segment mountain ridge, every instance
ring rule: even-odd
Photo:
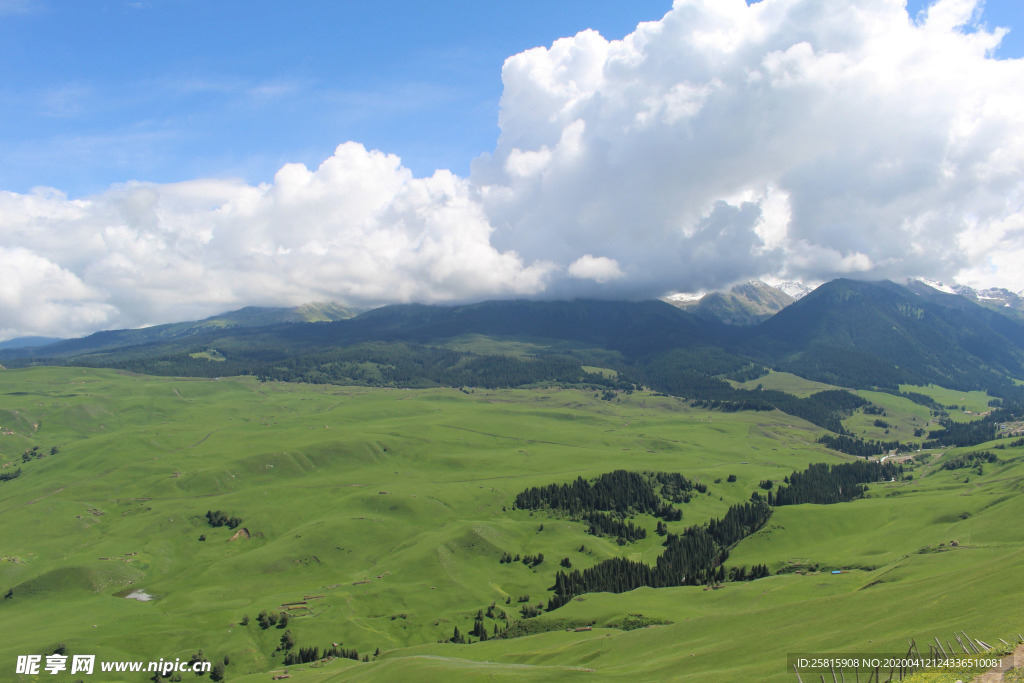
[[[798,299],[781,288],[770,285],[760,280],[751,280],[735,285],[726,291],[704,292],[692,295],[686,294],[671,295],[662,299],[677,307],[691,312],[702,318],[719,321],[729,325],[740,326],[750,326],[762,322]]]
[[[243,309],[248,325],[182,323],[150,330],[147,336],[135,331],[110,331],[34,349],[0,351],[0,358],[9,366],[40,364],[83,364],[157,373],[249,373],[277,377],[285,366],[293,368],[280,377],[339,381],[360,376],[359,358],[383,368],[401,365],[407,369],[389,381],[401,383],[416,374],[415,363],[432,364],[431,380],[472,382],[471,376],[458,369],[475,358],[493,358],[493,365],[502,365],[509,348],[530,349],[517,355],[534,358],[563,357],[587,365],[601,364],[632,376],[648,376],[652,367],[660,372],[683,373],[684,382],[698,382],[698,376],[755,377],[759,367],[775,368],[838,386],[895,389],[900,383],[935,384],[961,389],[986,388],[995,395],[1014,391],[1009,378],[1024,378],[1024,322],[983,307],[962,296],[922,287],[915,289],[888,281],[870,282],[841,279],[826,283],[756,326],[728,325],[655,300],[638,302],[590,300],[560,301],[507,300],[448,306],[405,304],[381,307],[350,318],[315,323],[289,322],[266,324],[260,309]],[[453,340],[474,334],[493,343],[464,346],[456,356],[443,351]],[[558,372],[564,375],[564,361],[557,361]],[[378,372],[365,381],[382,381]],[[211,359],[229,361],[211,367]]]

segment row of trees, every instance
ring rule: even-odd
[[[956,422],[947,417],[941,418],[940,422],[942,429],[929,431],[928,440],[923,444],[923,448],[950,447],[964,447],[971,446],[995,439],[999,423],[1011,420],[1015,416],[1007,410],[996,410],[979,420],[967,422]]]
[[[802,472],[795,472],[784,479],[785,484],[779,486],[774,495],[769,491],[769,503],[778,506],[808,503],[829,504],[850,501],[862,497],[866,489],[865,484],[886,480],[892,480],[903,475],[903,465],[890,462],[882,463],[875,461],[857,461],[852,463],[834,464],[814,463]]]
[[[981,450],[963,454],[944,460],[941,469],[952,470],[970,468],[974,468],[984,463],[994,463],[998,462],[998,457],[994,454],[986,450]]]
[[[585,515],[584,519],[588,524],[588,533],[598,536],[608,536],[616,538],[617,542],[621,545],[646,538],[647,534],[646,529],[634,525],[631,521],[627,521],[603,512],[593,512]]]
[[[721,565],[728,556],[728,547],[761,528],[768,521],[771,511],[763,499],[758,498],[749,502],[731,506],[722,519],[714,519],[705,526],[690,526],[681,534],[669,534],[665,542],[665,549],[654,566],[624,558],[613,558],[581,571],[557,572],[553,588],[554,594],[548,604],[548,610],[556,609],[580,594],[591,592],[625,592],[642,586],[661,587],[688,585],[700,585],[721,580],[725,576]]]
[[[644,474],[622,470],[599,475],[592,482],[579,477],[570,484],[555,484],[527,489],[515,497],[514,508],[531,510],[546,509],[563,511],[576,517],[597,511],[614,512],[623,515],[633,513],[646,513],[671,520],[681,518],[681,512],[666,504],[654,487],[653,482],[660,483],[662,491],[682,501],[695,488],[694,484],[681,475],[671,475],[664,473]]]
[[[312,662],[327,658],[346,658],[359,661],[360,655],[356,649],[345,648],[340,644],[334,644],[329,647],[321,648],[317,646],[307,647],[296,647],[297,643],[288,630],[282,637],[282,642],[280,647],[285,653],[283,664],[290,666]],[[369,661],[369,655],[364,655],[361,661]]]
[[[156,357],[147,357],[143,351],[123,350],[104,356],[74,359],[75,364],[108,367],[146,374],[207,377],[254,375],[261,380],[375,386],[426,387],[432,386],[508,388],[543,382],[549,382],[618,390],[633,390],[639,386],[623,374],[611,377],[585,371],[578,359],[568,355],[551,353],[528,357],[473,353],[407,342],[368,342],[348,346],[311,349],[307,344],[286,343],[266,348],[257,337],[226,340],[218,347],[227,359],[216,362],[192,355],[202,348]]]
[[[898,440],[886,442],[871,440],[865,440],[858,437],[847,435],[835,435],[825,434],[817,440],[828,448],[844,453],[865,458],[876,455],[880,455],[892,450],[901,450],[905,448]]]
[[[662,393],[691,398],[693,406],[729,412],[752,410],[756,411],[777,409],[808,421],[836,433],[846,433],[840,421],[851,414],[857,408],[867,403],[866,399],[844,390],[827,390],[802,398],[777,390],[748,390],[735,388],[724,380],[711,375],[732,371],[725,359],[720,359],[717,364],[701,358],[699,363],[681,350],[675,350],[658,358],[637,370],[643,383]]]

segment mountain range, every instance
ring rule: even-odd
[[[14,356],[35,355],[40,351],[49,356],[65,357],[105,350],[184,339],[210,332],[246,328],[253,328],[290,323],[308,323],[340,320],[353,317],[362,311],[329,302],[303,304],[296,307],[246,307],[199,320],[158,325],[141,328],[101,331],[83,338],[63,339],[40,337],[21,337],[0,343],[0,351],[7,350]]]
[[[976,289],[960,284],[946,285],[942,282],[930,280],[919,280],[909,283],[911,287],[922,284],[934,289],[945,293],[959,295],[989,309],[1010,315],[1024,316],[1024,290],[1016,293],[1004,288],[992,288]]]
[[[402,383],[406,381],[474,383],[474,375],[465,368],[485,366],[478,358],[552,359],[583,365],[601,365],[638,378],[679,371],[718,379],[770,367],[846,387],[895,389],[901,384],[938,384],[959,389],[984,388],[996,396],[1014,392],[1012,378],[1024,378],[1024,319],[915,281],[907,285],[839,279],[823,285],[756,324],[737,325],[738,313],[726,321],[711,313],[713,304],[688,311],[661,301],[491,301],[458,306],[392,305],[353,315],[353,311],[329,305],[296,309],[245,309],[200,321],[133,330],[109,331],[40,346],[0,350],[0,359],[8,368],[42,363],[117,367],[155,374],[247,374],[314,381]],[[786,300],[777,291],[751,283],[734,289],[729,298],[712,298],[734,314],[741,303],[770,308]],[[535,365],[527,374],[532,382],[542,380]]]
[[[681,309],[689,311],[704,319],[713,319],[731,325],[752,325],[762,322],[811,291],[795,283],[784,283],[778,286],[773,286],[759,280],[753,280],[734,286],[730,290],[706,293],[702,292],[696,295],[680,294],[670,295],[664,298],[665,301]]]

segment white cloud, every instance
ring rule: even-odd
[[[3,265],[3,285],[0,289],[0,338],[12,337],[26,330],[48,330],[73,328],[94,329],[107,323],[114,312],[110,306],[97,301],[97,292],[93,291],[74,274],[49,260],[26,249],[0,247],[0,261]]]
[[[1024,61],[990,58],[1004,31],[975,26],[980,5],[970,0],[942,0],[913,20],[900,0],[860,0],[838,3],[803,0],[677,0],[671,13],[616,42],[589,31],[510,57],[504,65],[499,137],[494,152],[475,161],[469,179],[443,171],[418,179],[396,157],[347,142],[316,169],[289,163],[264,185],[212,179],[165,185],[129,183],[79,201],[47,189],[23,195],[0,192],[0,237],[5,329],[22,333],[63,334],[189,318],[247,304],[293,304],[324,298],[363,304],[409,301],[441,302],[496,297],[594,294],[637,297],[718,287],[753,277],[818,281],[838,276],[962,278],[1021,290],[1024,283],[1024,105]]]
[[[618,281],[624,290],[656,295],[665,290],[711,288],[756,275],[819,280],[849,274],[872,278],[932,274],[948,278],[982,258],[959,247],[962,236],[1024,214],[1024,96],[1017,84],[1024,81],[1024,61],[997,61],[988,57],[1004,32],[973,28],[980,5],[966,0],[942,0],[915,25],[899,0],[823,3],[812,0],[766,0],[749,6],[742,0],[679,0],[663,21],[644,24],[622,41],[607,42],[591,31],[516,55],[505,62],[501,136],[494,154],[477,162],[472,179],[486,190],[480,193],[500,248],[515,248],[525,259],[546,258],[563,264],[598,250],[615,258],[629,277]],[[542,158],[538,173],[525,173],[523,160]],[[573,130],[571,154],[564,153],[566,132]],[[1001,270],[1002,280],[1024,276]]]
[[[444,171],[418,180],[393,157],[346,142],[315,171],[294,163],[284,166],[270,184],[254,187],[239,182],[210,180],[167,185],[129,184],[85,200],[71,201],[53,190],[24,195],[0,192],[0,241],[16,248],[0,254],[6,272],[41,273],[24,286],[5,288],[4,307],[14,311],[41,301],[58,302],[74,315],[25,316],[9,326],[23,333],[74,334],[105,326],[135,326],[210,314],[246,304],[293,305],[313,300],[335,299],[363,305],[403,301],[447,302],[478,297],[524,296],[540,293],[555,266],[544,262],[525,263],[512,251],[497,252],[488,242],[491,230],[466,181]]]
[[[574,261],[568,268],[568,273],[572,278],[592,280],[599,283],[603,283],[626,276],[621,270],[617,261],[606,257],[595,257],[589,253]]]

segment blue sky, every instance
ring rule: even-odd
[[[1024,291],[1024,3],[1020,0],[827,0],[675,0],[559,0],[416,2],[229,0],[0,0],[0,339],[26,335],[66,336],[203,317],[248,305],[293,305],[326,299],[360,307],[412,301],[439,303],[518,297],[646,298],[725,287],[754,278],[815,283],[841,276],[868,279],[922,277]]]
[[[283,163],[295,161],[315,166],[348,139],[395,154],[419,177],[443,167],[466,176],[472,159],[495,146],[502,63],[509,56],[592,27],[611,40],[624,37],[641,21],[659,20],[672,5],[664,0],[487,0],[459,0],[440,3],[365,1],[284,3],[264,0],[0,0],[0,156],[0,189],[23,193],[38,185],[55,187],[74,197],[100,192],[112,184],[132,180],[171,182],[200,177],[238,176],[254,183],[269,181]],[[1024,1],[987,0],[982,20],[990,26],[1015,26],[996,54],[1002,58],[1024,55]],[[928,3],[910,0],[907,11],[914,16]]]
[[[365,1],[284,3],[254,0],[89,0],[0,1],[0,149],[7,162],[0,169],[0,188],[23,193],[35,185],[53,186],[76,196],[101,191],[113,183],[134,180],[169,182],[198,177],[236,175],[253,182],[267,181],[284,162],[297,161],[316,166],[341,142],[352,140],[399,155],[418,176],[445,167],[465,176],[472,159],[495,145],[502,64],[506,57],[591,27],[610,38],[621,38],[643,20],[659,19],[671,6],[663,0],[459,1],[438,3]]]

